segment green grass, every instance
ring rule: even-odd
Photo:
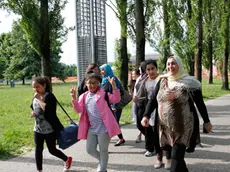
[[[0,159],[6,159],[22,154],[22,153],[32,149],[34,146],[33,135],[33,131],[34,119],[30,118],[29,115],[31,111],[30,106],[33,94],[32,87],[28,84],[23,86],[19,84],[16,84],[15,88],[11,88],[8,86],[0,84],[0,121]],[[74,120],[78,120],[79,116],[73,111],[71,104],[71,98],[69,94],[69,90],[75,83],[58,83],[53,85],[53,91],[59,101],[65,109]],[[214,85],[208,85],[206,80],[203,81],[202,87],[205,100],[215,98],[225,94],[230,94],[230,91],[221,90],[221,80],[214,80]],[[131,103],[125,107],[121,119],[121,124],[127,124],[131,123],[132,116],[131,107]],[[67,117],[61,109],[62,108],[58,107],[58,115],[63,125],[67,125],[69,121]]]

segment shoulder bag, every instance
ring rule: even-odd
[[[63,150],[71,146],[79,141],[77,138],[78,134],[78,126],[71,118],[65,110],[57,100],[57,102],[58,104],[70,120],[70,125],[69,125],[65,127],[64,128],[64,129],[59,132],[57,136],[57,142],[59,146],[59,148],[63,149]]]

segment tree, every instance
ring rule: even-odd
[[[229,89],[228,76],[228,68],[229,52],[229,36],[230,36],[229,32],[230,26],[229,28],[230,14],[230,1],[228,0],[224,0],[224,6],[223,23],[223,33],[224,47],[225,45],[224,50],[223,66],[222,81],[222,89],[227,90]]]
[[[202,77],[202,48],[203,42],[202,44],[203,40],[203,17],[202,8],[203,10],[202,0],[198,0],[198,9],[197,26],[197,51],[195,61],[196,77],[201,83]]]
[[[127,46],[127,9],[127,0],[116,0],[116,4],[114,4],[111,0],[109,4],[107,1],[107,6],[109,6],[114,12],[119,20],[121,28],[120,43],[121,44],[117,44],[120,46],[119,57],[121,65],[121,72],[119,76],[120,79],[122,84],[127,91],[128,79],[128,70],[129,72],[128,65],[129,61],[128,57]]]
[[[144,5],[143,0],[135,0],[135,4],[136,14],[135,18],[136,20],[136,66],[139,66],[141,61],[144,61],[145,59],[145,32],[144,34],[145,26],[144,9]]]
[[[5,68],[6,70],[6,63],[7,65],[6,61],[6,59],[5,55],[7,54],[4,54],[4,47],[5,49],[4,44],[6,36],[6,34],[4,33],[0,35],[0,79],[3,79],[4,77],[3,73],[4,73]]]
[[[12,51],[11,46],[12,48],[12,44],[10,40],[11,38],[11,33],[3,33],[2,35],[1,33],[0,40],[1,40],[0,43],[0,55],[1,61],[3,64],[3,68],[1,69],[2,71],[1,76],[2,74],[7,81],[7,85],[8,84],[8,80],[12,79],[14,77],[12,76],[5,76],[5,70],[9,67],[11,59],[12,53],[13,55]]]
[[[42,71],[42,75],[50,77],[52,76],[52,70],[53,66],[51,65],[52,59],[50,55],[53,50],[57,50],[56,46],[60,47],[63,41],[65,41],[65,36],[67,32],[67,29],[63,27],[64,20],[61,15],[61,11],[65,6],[67,2],[66,0],[62,1],[63,0],[26,0],[22,1],[16,0],[7,0],[2,3],[2,1],[0,5],[4,5],[4,7],[10,10],[16,14],[20,15],[21,19],[20,24],[23,30],[26,34],[27,39],[33,48],[41,58]],[[50,51],[51,48],[51,53]],[[58,57],[60,56],[55,56]]]
[[[10,58],[10,62],[8,66],[4,72],[6,74],[4,74],[6,78],[15,79],[19,79],[23,80],[23,85],[24,83],[24,79],[26,78],[30,78],[34,75],[39,75],[40,71],[40,59],[36,52],[32,49],[27,40],[26,37],[19,24],[19,20],[18,22],[14,21],[12,26],[12,30],[10,33],[10,40],[11,45],[7,47],[10,50],[11,54]]]
[[[171,0],[167,1],[169,0],[164,0],[162,1],[163,11],[163,19],[164,29],[164,33],[163,50],[163,63],[165,66],[166,68],[166,63],[168,58],[171,53],[170,48],[170,13],[167,11],[170,10],[171,6]]]

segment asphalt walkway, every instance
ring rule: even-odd
[[[230,94],[219,98],[207,101],[206,103],[212,124],[214,133],[201,135],[202,139],[203,148],[199,147],[196,148],[196,152],[191,154],[186,154],[186,160],[189,172],[230,172]],[[123,134],[126,140],[125,145],[118,147],[114,147],[114,143],[118,140],[115,136],[112,140],[109,149],[110,154],[108,168],[108,172],[115,172],[119,171],[128,172],[150,172],[154,171],[159,172],[168,171],[163,168],[156,170],[153,166],[155,160],[155,156],[151,157],[145,157],[144,143],[135,143],[136,136],[138,132],[135,125],[132,124],[122,127]],[[97,161],[86,153],[85,147],[86,143],[85,141],[81,141],[64,151],[67,155],[71,155],[73,159],[72,167],[70,172],[96,172]],[[35,172],[36,170],[34,158],[34,153],[33,151],[21,156],[5,161],[0,161],[0,172]],[[49,154],[45,149],[44,154],[43,172],[62,172],[63,168],[63,162],[57,158]]]

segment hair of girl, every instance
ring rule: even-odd
[[[46,77],[39,76],[32,79],[33,82],[34,80],[34,82],[39,84],[45,87],[45,92],[51,92],[51,85],[49,79]]]
[[[137,68],[134,70],[136,75],[140,75],[140,70]]]
[[[145,61],[146,65],[146,66],[150,64],[154,65],[157,69],[158,68],[157,63],[155,60],[150,60],[152,59],[148,60]]]
[[[100,84],[102,80],[102,79],[100,75],[94,73],[90,73],[86,75],[86,77],[85,82],[86,82],[90,79],[96,79]]]

